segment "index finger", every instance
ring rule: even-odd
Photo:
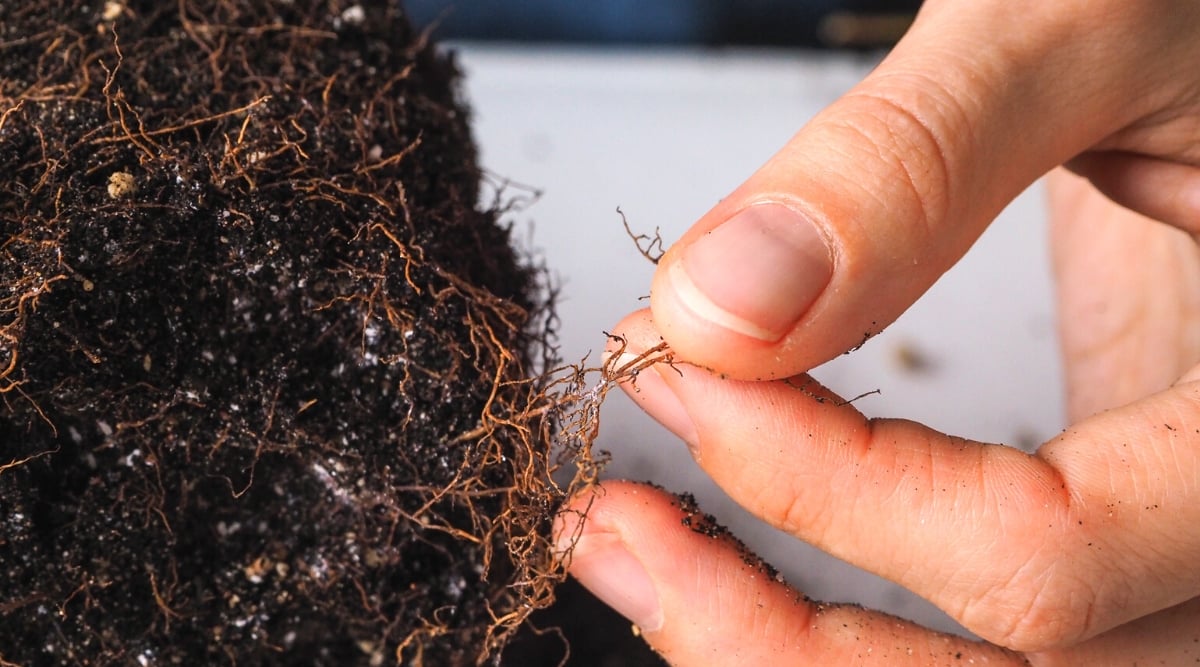
[[[737,502],[764,520],[836,556],[892,580],[929,599],[981,637],[1012,649],[1039,650],[1075,643],[1127,621],[1179,603],[1200,593],[1200,533],[1200,391],[1200,383],[1191,383],[1082,422],[1030,455],[1013,448],[948,436],[909,420],[869,419],[805,377],[771,383],[727,380],[693,366],[677,365],[643,373],[625,390],[641,405],[689,443],[700,466]],[[651,347],[659,338],[644,311],[617,326],[632,352]]]

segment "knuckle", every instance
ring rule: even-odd
[[[959,616],[964,625],[987,641],[1016,651],[1029,652],[1045,651],[1073,644],[1090,635],[1094,621],[1097,593],[1090,585],[1074,574],[1065,571],[1065,565],[1053,565],[1041,572],[1031,572],[1029,567],[1002,585],[994,586],[969,603]]]
[[[917,108],[928,103],[910,101],[889,93],[894,84],[855,94],[855,111],[841,116],[844,129],[856,136],[863,158],[879,166],[869,171],[886,177],[883,181],[863,181],[864,196],[886,199],[879,204],[892,213],[890,223],[903,223],[896,231],[910,239],[912,247],[929,249],[938,236],[945,233],[945,226],[952,216],[950,194],[954,192],[952,156],[956,139],[966,135],[959,128],[965,122],[961,113],[947,111],[954,108],[949,93],[937,96],[948,101],[928,108]],[[919,87],[928,89],[931,84],[923,81]]]

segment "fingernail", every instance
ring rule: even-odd
[[[765,203],[747,207],[684,249],[681,259],[668,269],[676,294],[694,314],[724,328],[767,342],[778,341],[792,329],[826,287],[832,275],[833,266],[830,251],[816,226],[805,216],[781,204]]]
[[[660,370],[659,364],[642,369],[628,379],[623,381],[623,386],[633,399],[657,421],[685,442],[692,451],[693,455],[697,455],[698,434],[695,424],[679,398],[661,376],[661,372],[676,372],[669,368]],[[617,369],[623,368],[638,360],[638,355],[626,352],[620,354],[612,368]]]
[[[571,559],[570,573],[599,599],[633,623],[643,632],[655,632],[663,626],[663,614],[655,587],[642,563],[630,552],[617,534],[604,532],[585,534],[576,546]]]

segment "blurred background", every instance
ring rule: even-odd
[[[903,31],[920,3],[912,0],[656,0],[604,0],[597,2],[570,2],[562,0],[408,0],[409,12],[420,25],[438,25],[442,38],[531,43],[572,43],[576,44],[722,46],[868,48],[893,43]]]
[[[567,362],[598,358],[607,331],[627,313],[644,305],[654,267],[640,255],[622,228],[618,205],[638,233],[660,232],[668,243],[750,174],[812,116],[863,78],[905,30],[916,8],[916,2],[733,0],[474,1],[408,0],[417,24],[438,25],[435,34],[457,53],[465,73],[464,94],[474,111],[474,128],[493,196],[519,204],[509,217],[518,240],[544,261],[560,285],[561,355]],[[955,435],[1031,449],[1064,427],[1040,183],[1015,200],[965,258],[894,324],[859,350],[814,370],[814,376],[845,397],[879,390],[855,403],[868,416],[910,418]],[[688,491],[805,593],[817,599],[860,603],[954,633],[962,629],[922,599],[763,525],[734,504],[694,464],[683,445],[632,405],[621,392],[613,392],[602,413],[599,447],[613,453],[607,476],[653,481],[675,492]],[[575,591],[566,588],[558,620],[578,626],[570,665],[655,665],[650,657],[635,658],[612,647],[633,639],[627,623],[603,616]],[[544,664],[526,655],[511,664]]]

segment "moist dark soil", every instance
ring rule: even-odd
[[[453,665],[486,662],[530,611],[547,603],[556,579],[548,539],[550,520],[563,495],[551,480],[540,374],[551,355],[544,343],[547,307],[534,270],[520,260],[496,211],[478,207],[480,175],[453,63],[410,26],[396,3],[312,0],[0,1],[0,665]]]

